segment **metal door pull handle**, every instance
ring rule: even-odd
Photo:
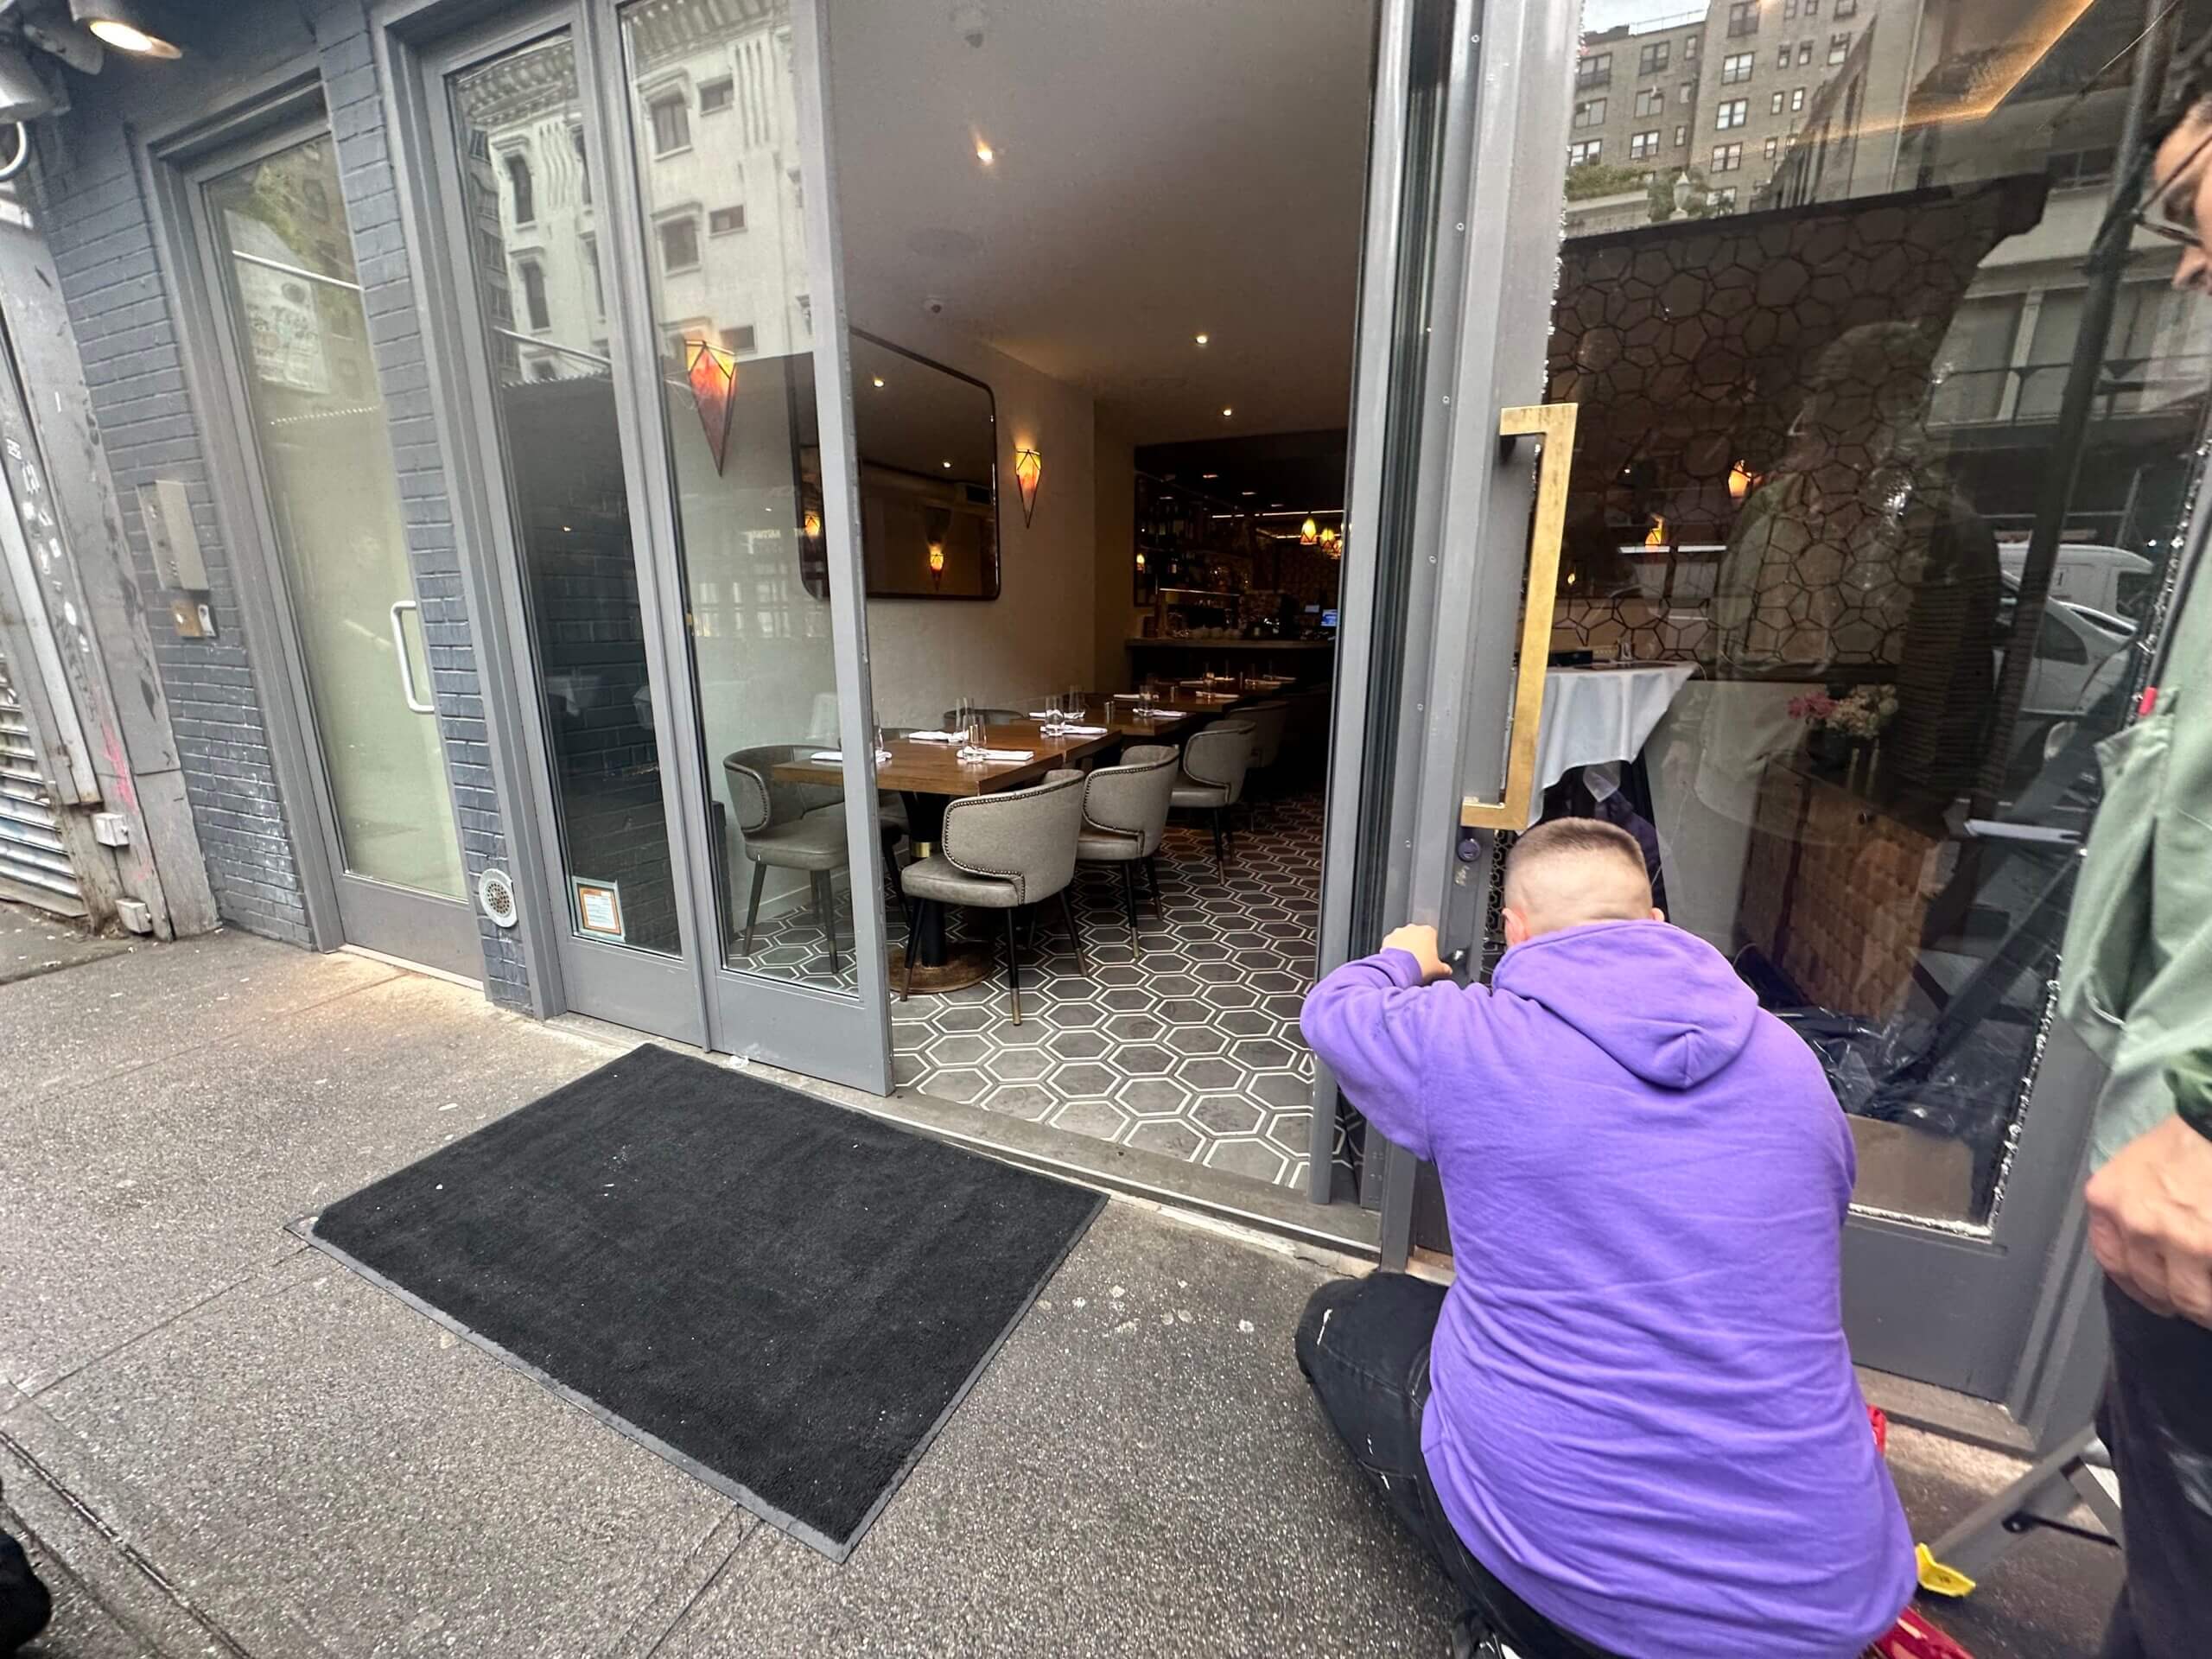
[[[1500,412],[1499,432],[1501,442],[1534,434],[1542,440],[1516,688],[1503,796],[1497,802],[1484,802],[1471,795],[1463,798],[1460,824],[1465,828],[1519,831],[1528,827],[1548,664],[1578,409],[1571,403],[1505,408]]]
[[[415,611],[420,615],[417,601],[404,600],[393,603],[390,608],[391,636],[395,648],[397,672],[404,698],[409,709],[417,714],[430,715],[436,713],[434,702],[418,699],[416,694],[404,634],[402,612]]]

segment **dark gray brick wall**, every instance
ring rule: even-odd
[[[210,581],[217,635],[213,640],[186,640],[156,629],[153,642],[212,888],[224,919],[249,931],[303,944],[309,938],[297,862],[274,774],[260,698],[248,663],[230,555],[209,493],[207,465],[186,389],[172,307],[156,268],[152,227],[120,118],[92,97],[81,98],[61,141],[41,132],[43,226],[60,277],[104,447],[121,500],[136,575],[143,592],[159,593],[137,511],[137,486],[160,475],[185,483]]]
[[[173,302],[156,266],[152,221],[130,152],[129,112],[103,84],[76,80],[79,99],[58,141],[41,144],[42,210],[143,590],[157,591],[134,495],[137,483],[160,474],[186,482],[208,569],[219,637],[209,642],[157,637],[155,647],[184,761],[187,786],[219,905],[226,919],[248,930],[302,944],[309,938],[290,828],[275,779],[259,693],[245,649],[230,553],[214,511],[197,410],[187,395]],[[358,0],[305,0],[305,4],[262,6],[275,33],[308,24],[315,43],[399,481],[412,566],[470,885],[487,865],[508,866],[502,805],[493,781],[474,636],[467,620],[451,506],[427,387],[427,369],[365,6]],[[487,992],[502,1003],[526,1005],[529,983],[518,938],[480,918]]]

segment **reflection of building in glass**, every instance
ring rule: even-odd
[[[649,213],[648,264],[668,356],[682,361],[681,340],[703,340],[738,357],[784,356],[811,349],[812,326],[803,232],[788,7],[747,0],[649,0],[626,14],[625,38],[631,55],[639,156]]]
[[[2108,213],[2144,7],[2126,0],[1728,0],[1703,12],[1695,84],[1672,90],[1691,114],[1686,149],[1614,140],[1615,105],[1661,35],[1678,59],[1681,18],[1631,25],[1586,41],[1573,162],[1547,397],[1581,405],[1554,649],[1700,664],[1646,749],[1674,918],[1726,950],[1768,1006],[1799,1020],[1858,1124],[1863,1164],[1909,1173],[1914,1211],[1980,1224],[2000,1201],[2011,1132],[2032,1067],[2074,863],[2060,842],[2005,838],[2005,827],[2078,834],[2097,797],[2093,743],[2123,720],[2148,600],[2173,545],[2212,363],[2212,313],[2169,289],[2177,250],[2140,232],[2125,247],[2111,328],[2086,343],[2090,250]],[[2064,389],[2078,373],[2091,391],[2088,427],[2057,453]],[[2183,0],[2171,24],[2185,41],[2212,27],[2212,0]],[[2031,610],[2023,598],[2031,535],[2051,591]],[[2063,514],[2051,505],[2056,479],[2074,480]]]
[[[647,257],[656,316],[667,320],[661,349],[670,365],[682,369],[687,340],[702,340],[741,359],[810,351],[812,340],[791,92],[788,10],[739,0],[652,0],[627,14],[625,38],[636,66],[638,151],[647,208]],[[611,247],[604,244],[586,156],[570,49],[565,40],[503,60],[473,84],[467,160],[489,306],[507,372],[541,380],[607,372]]]

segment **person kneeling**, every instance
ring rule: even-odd
[[[1457,1272],[1449,1290],[1399,1274],[1333,1281],[1314,1294],[1298,1332],[1298,1358],[1332,1424],[1396,1514],[1433,1551],[1482,1624],[1525,1656],[1681,1655],[1847,1659],[1889,1631],[1915,1588],[1913,1545],[1854,1376],[1841,1321],[1841,1235],[1856,1169],[1853,1141],[1815,1054],[1758,1004],[1721,954],[1656,911],[1634,839],[1601,822],[1563,818],[1522,835],[1506,863],[1503,913],[1508,946],[1488,988],[1452,983],[1430,927],[1399,928],[1375,956],[1338,968],[1309,993],[1301,1015],[1305,1037],[1374,1128],[1438,1166]]]

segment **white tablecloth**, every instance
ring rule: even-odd
[[[1596,667],[1548,670],[1546,677],[1543,710],[1538,734],[1536,781],[1530,804],[1530,824],[1538,820],[1543,791],[1575,767],[1602,762],[1630,760],[1638,754],[1683,685],[1695,674],[1695,664],[1669,661],[1627,668]]]

